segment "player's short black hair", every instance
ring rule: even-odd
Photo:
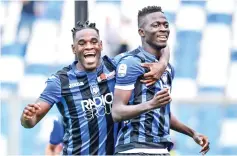
[[[96,24],[94,23],[89,23],[89,21],[83,22],[79,21],[75,24],[77,25],[71,30],[72,32],[73,42],[75,40],[75,36],[76,32],[84,29],[90,28],[96,30],[96,31],[99,35],[99,31],[96,27]]]
[[[148,6],[143,8],[141,9],[143,10],[139,10],[138,13],[138,27],[142,27],[141,26],[143,22],[142,21],[145,16],[151,13],[158,12],[162,12],[163,14],[162,8],[159,6]]]

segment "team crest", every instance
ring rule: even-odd
[[[125,64],[120,64],[118,68],[118,76],[120,77],[124,77],[126,75],[127,71],[127,65]]]
[[[93,84],[90,86],[91,92],[93,95],[99,95],[99,89],[98,85],[94,84]]]

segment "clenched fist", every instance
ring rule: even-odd
[[[35,117],[37,113],[37,111],[41,110],[40,106],[37,104],[29,104],[24,108],[23,113],[23,117],[25,120],[29,120]]]

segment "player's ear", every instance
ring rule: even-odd
[[[140,28],[139,27],[138,32],[141,37],[144,37],[145,36],[144,29],[142,28]]]
[[[77,53],[76,52],[74,44],[71,45],[71,46],[73,54]]]
[[[102,52],[103,49],[103,44],[101,39],[99,42],[99,45]]]

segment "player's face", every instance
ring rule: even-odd
[[[73,47],[73,52],[76,56],[79,62],[78,61],[79,65],[84,69],[82,70],[93,71],[94,71],[99,64],[102,48],[102,42],[99,37],[99,35],[96,31],[96,30],[88,28],[89,29],[84,29],[77,32],[76,33],[75,39]]]
[[[149,14],[145,17],[144,30],[144,37],[146,42],[153,47],[160,49],[166,47],[170,31],[169,28],[169,24],[164,14],[160,12],[156,12]]]

